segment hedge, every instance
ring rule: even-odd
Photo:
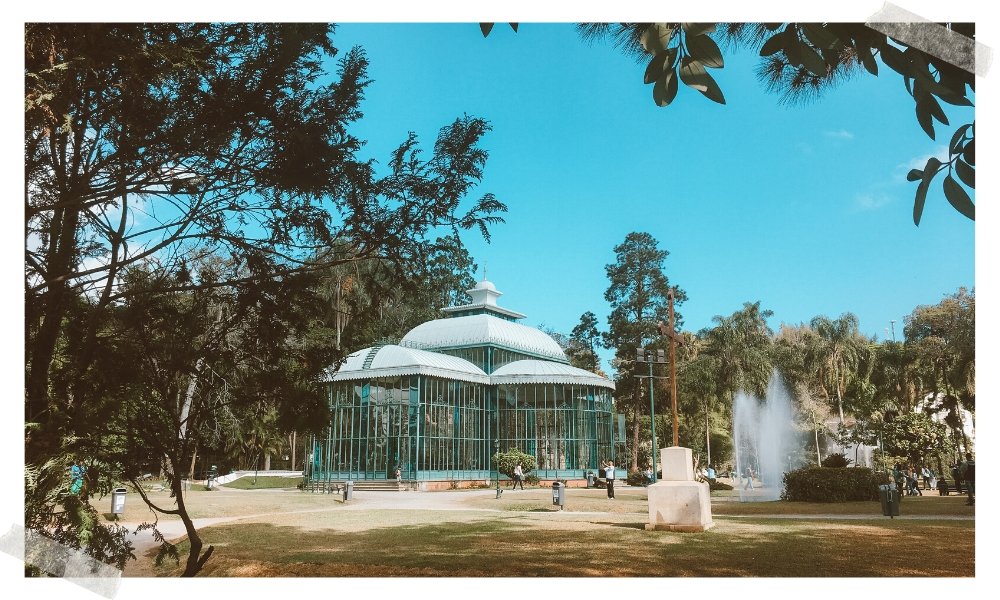
[[[878,500],[878,485],[884,482],[884,475],[862,467],[847,468],[808,467],[784,473],[784,489],[781,496],[783,500],[814,502],[833,502]]]

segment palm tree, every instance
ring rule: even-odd
[[[704,333],[707,343],[706,353],[716,358],[720,363],[721,367],[718,372],[719,388],[730,398],[739,390],[758,395],[764,395],[773,369],[773,363],[770,351],[773,333],[765,320],[773,315],[773,311],[760,309],[760,301],[754,303],[744,303],[744,307],[728,317],[716,315],[712,320],[717,325]]]
[[[860,345],[868,341],[859,334],[859,322],[857,316],[848,312],[833,320],[823,315],[812,318],[810,324],[821,338],[821,369],[820,380],[825,397],[830,398],[827,386],[832,387],[836,399],[840,422],[844,424],[844,412],[843,408],[845,388],[860,358]]]

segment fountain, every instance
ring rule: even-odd
[[[770,379],[764,401],[742,391],[735,395],[733,409],[733,431],[737,477],[736,481],[741,501],[776,500],[782,495],[784,473],[798,466],[792,458],[799,446],[798,435],[794,426],[794,416],[790,396],[780,375],[775,369]],[[756,486],[752,494],[744,485],[746,470],[749,465],[762,485]]]

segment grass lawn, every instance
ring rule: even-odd
[[[972,514],[962,498],[904,498],[902,515],[942,516],[942,519],[891,520],[881,516],[878,502],[830,504],[777,502],[741,503],[730,498],[713,498],[714,529],[696,534],[645,531],[647,508],[644,488],[618,490],[615,501],[607,499],[604,490],[568,489],[567,511],[554,510],[549,488],[506,491],[499,501],[491,495],[462,494],[452,500],[455,510],[390,510],[348,506],[311,494],[230,492],[191,494],[188,499],[244,506],[248,514],[262,514],[261,507],[247,509],[248,501],[292,503],[285,510],[323,504],[331,509],[325,512],[274,515],[258,522],[230,523],[202,529],[203,540],[217,547],[202,575],[230,577],[284,576],[417,577],[481,577],[504,576],[594,577],[611,574],[626,577],[704,576],[709,577],[972,577],[975,573],[974,520],[948,518]],[[142,576],[179,574],[173,566],[154,568],[148,554],[128,574]],[[457,492],[433,492],[421,496],[433,502]],[[818,514],[835,516],[821,519],[807,517]],[[209,512],[209,505],[199,506],[199,512]]]
[[[260,476],[255,479],[252,475],[242,477],[223,485],[227,488],[250,490],[257,489],[296,489],[297,485],[303,482],[304,477],[290,477]]]

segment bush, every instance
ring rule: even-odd
[[[878,485],[882,483],[883,476],[867,468],[842,468],[808,467],[785,473],[784,478],[784,489],[781,496],[783,500],[814,502],[834,502],[878,500]]]
[[[524,482],[529,485],[537,485],[540,483],[540,479],[537,475],[533,473],[528,473],[524,478]]]
[[[848,459],[844,453],[833,453],[822,459],[821,464],[822,467],[831,468],[843,468],[848,466],[853,460]]]
[[[627,485],[632,486],[646,486],[649,482],[643,472],[637,470],[633,470],[628,473],[626,480]]]
[[[493,464],[497,466],[499,472],[512,479],[514,470],[517,464],[521,464],[523,473],[526,475],[537,468],[537,459],[532,455],[527,454],[515,448],[511,448],[506,452],[502,452],[498,453],[493,456]]]
[[[710,487],[710,491],[723,490],[734,490],[733,486],[719,481],[716,479],[709,479],[708,482]]]

